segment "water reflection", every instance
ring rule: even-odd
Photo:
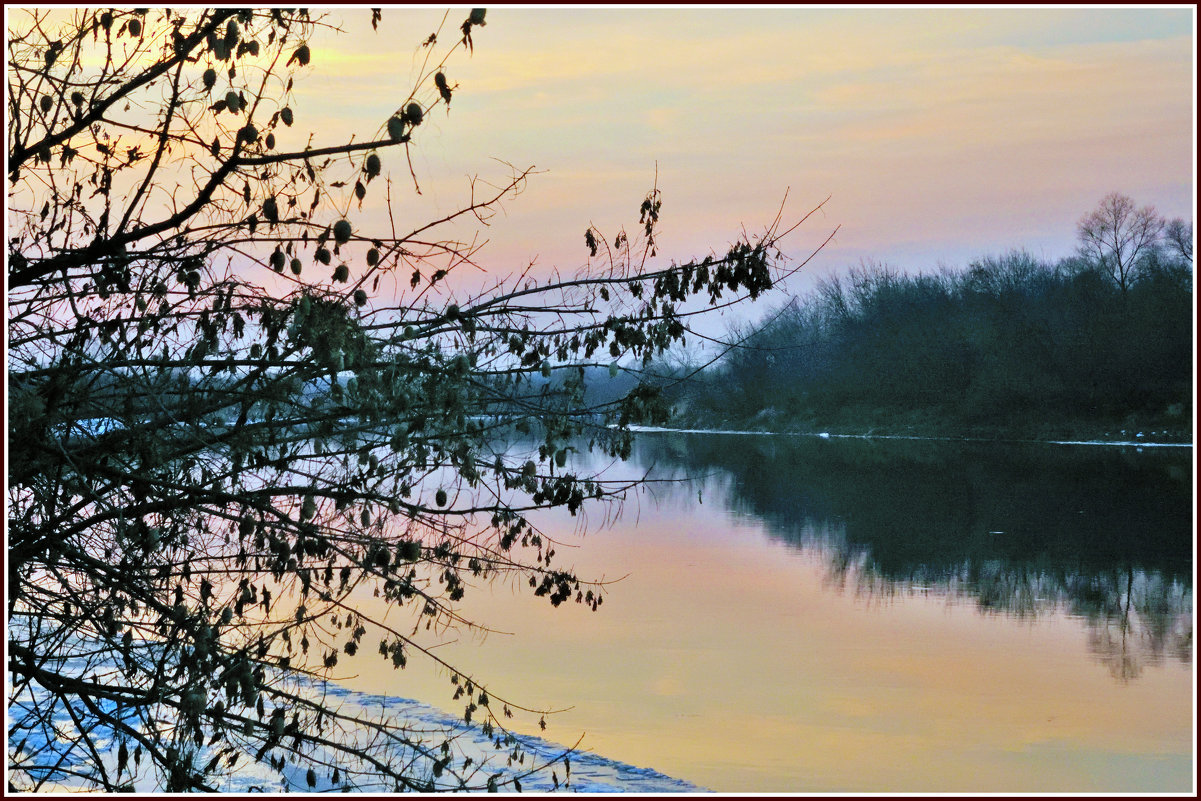
[[[1189,663],[1192,649],[1191,452],[1187,449],[1148,451],[984,443],[842,440],[778,437],[647,434],[640,437],[637,456],[644,466],[690,478],[709,496],[718,495],[733,511],[763,520],[771,537],[820,556],[827,570],[827,585],[877,601],[915,593],[935,593],[975,605],[981,612],[1022,618],[1064,612],[1086,625],[1090,650],[1121,682],[1137,678],[1145,666],[1173,659]]]

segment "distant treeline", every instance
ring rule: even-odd
[[[794,299],[759,325],[736,333],[744,339],[720,363],[675,391],[680,423],[707,426],[739,424],[774,430],[822,429],[866,432],[873,427],[894,433],[958,433],[1008,430],[1025,434],[1102,433],[1101,427],[1161,425],[1171,438],[1187,438],[1191,423],[1192,321],[1191,253],[1152,247],[1142,255],[1136,270],[1116,281],[1105,263],[1079,256],[1047,264],[1022,251],[978,260],[964,270],[909,276],[877,265],[852,270],[846,277],[826,279],[809,297]]]

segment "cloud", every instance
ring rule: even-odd
[[[1042,9],[859,9],[815,11],[804,9],[502,9],[489,14],[489,26],[477,31],[475,55],[455,54],[446,72],[460,86],[448,115],[435,115],[412,151],[426,192],[458,198],[465,174],[492,170],[492,156],[547,169],[493,233],[495,252],[517,264],[538,253],[545,264],[576,264],[581,230],[590,220],[614,229],[650,186],[657,162],[665,196],[664,243],[684,255],[725,244],[739,229],[771,218],[787,186],[800,209],[833,194],[822,229],[845,224],[830,260],[842,253],[871,253],[886,261],[901,253],[904,266],[925,266],[1003,244],[1039,243],[1058,256],[1071,247],[1074,220],[1107,192],[1117,188],[1178,215],[1192,208],[1192,15],[1173,11]],[[313,77],[335,115],[375,127],[403,100],[424,52],[416,45],[440,16],[389,12],[378,36],[371,33],[364,12],[358,32],[329,44],[333,78]],[[352,75],[370,90],[344,91]],[[453,18],[442,41],[454,42]]]

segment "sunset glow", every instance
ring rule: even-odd
[[[1122,191],[1170,216],[1192,217],[1193,175],[1192,73],[1194,16],[1187,10],[1042,9],[958,10],[904,9],[497,9],[476,36],[475,54],[454,61],[447,74],[460,85],[448,116],[439,110],[412,153],[425,201],[449,209],[467,196],[469,175],[497,181],[508,173],[495,159],[545,170],[508,209],[504,225],[491,230],[485,262],[507,272],[535,260],[546,268],[574,269],[584,262],[583,230],[590,222],[609,235],[636,220],[637,204],[656,177],[665,199],[660,253],[679,259],[721,248],[745,226],[751,232],[770,222],[788,191],[787,214],[797,218],[829,196],[829,205],[790,240],[793,255],[802,256],[840,225],[838,236],[794,285],[801,292],[819,275],[872,259],[910,270],[961,267],[975,257],[1019,247],[1052,259],[1072,253],[1078,218],[1109,191]],[[390,9],[374,34],[366,11],[336,11],[349,35],[320,38],[311,81],[297,82],[303,98],[327,110],[318,129],[367,133],[400,104],[386,89],[405,90],[422,54],[419,44],[440,22],[442,11]],[[393,164],[393,179],[412,193],[406,166]]]
[[[419,7],[239,8],[219,6],[5,8],[8,130],[6,232],[8,791],[397,793],[1196,794],[1196,105],[1196,7]]]

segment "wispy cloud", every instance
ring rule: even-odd
[[[517,260],[528,253],[567,267],[580,259],[579,233],[590,220],[615,221],[639,201],[659,164],[660,187],[666,192],[665,238],[683,250],[700,250],[773,212],[787,186],[801,206],[833,194],[826,221],[845,225],[828,260],[866,252],[928,266],[1000,245],[1039,243],[1061,253],[1071,246],[1073,222],[1106,192],[1119,188],[1176,215],[1190,211],[1192,194],[1193,33],[1191,13],[1176,10],[978,9],[862,9],[811,11],[804,9],[498,9],[476,36],[476,54],[454,59],[446,72],[461,84],[448,115],[435,115],[414,150],[426,190],[449,203],[462,189],[465,174],[492,169],[492,156],[551,169],[515,204],[505,224],[492,230],[495,248]],[[310,93],[332,111],[329,126],[378,126],[406,95],[424,53],[419,44],[441,13],[388,11],[378,34],[346,10],[350,35],[318,44]],[[454,41],[453,17],[443,40]]]

